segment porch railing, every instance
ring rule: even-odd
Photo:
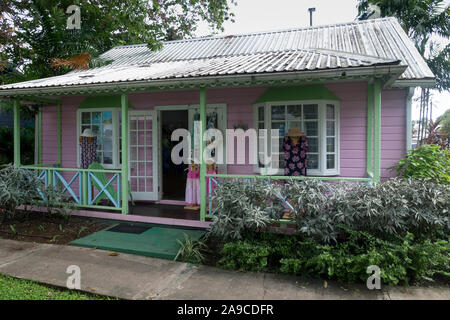
[[[208,182],[208,190],[206,190],[208,197],[208,204],[209,210],[207,214],[210,218],[215,214],[217,209],[213,209],[213,190],[212,186],[213,182],[217,187],[220,183],[220,179],[232,179],[237,180],[241,179],[247,182],[255,182],[259,180],[265,180],[268,184],[272,180],[276,181],[289,180],[307,180],[330,181],[346,181],[364,183],[370,183],[374,180],[370,177],[366,178],[338,177],[322,177],[300,176],[280,176],[258,175],[241,175],[219,174],[206,174],[206,178]],[[295,221],[286,219],[270,219],[273,223],[280,223],[281,227],[295,223]],[[287,200],[286,196],[280,194],[276,195],[284,205],[292,211],[295,212],[295,210]]]
[[[75,207],[94,208],[99,209],[122,210],[121,191],[121,170],[116,170],[65,168],[60,168],[56,166],[46,165],[35,165],[31,166],[21,166],[28,170],[37,171],[38,177],[43,183],[37,187],[39,193],[44,201],[46,201],[44,190],[51,186],[58,189],[69,196]],[[97,177],[95,173],[101,173],[111,175],[106,183]],[[109,205],[102,205],[98,202],[105,197],[109,201]]]

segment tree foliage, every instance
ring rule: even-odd
[[[440,123],[439,133],[445,136],[449,136],[450,134],[450,109],[447,109],[444,114],[441,115],[438,119],[438,120]]]
[[[450,45],[448,44],[444,47],[439,46],[432,36],[439,36],[446,39],[450,38],[450,8],[444,4],[447,2],[443,0],[360,0],[358,6],[358,19],[363,20],[370,18],[372,13],[369,9],[369,5],[375,5],[379,7],[382,17],[393,16],[397,18],[405,31],[412,40],[420,53],[425,59],[436,77],[436,88],[440,91],[450,89],[449,71],[449,57]]]
[[[182,39],[193,35],[200,22],[206,22],[213,32],[223,29],[223,23],[233,17],[229,7],[235,4],[234,0],[101,0],[2,0],[0,7],[0,81],[6,83],[36,78],[52,76],[67,72],[65,68],[55,69],[50,65],[53,58],[68,59],[88,52],[93,58],[114,46],[145,43],[153,50],[161,49],[162,41]],[[65,12],[70,5],[79,5],[81,12],[81,28],[67,30],[67,19],[71,15]]]
[[[397,171],[398,176],[405,178],[428,178],[438,183],[450,185],[450,150],[444,150],[438,145],[428,144],[430,145],[423,145],[415,149],[408,150],[407,156],[399,161],[396,165],[390,168]]]

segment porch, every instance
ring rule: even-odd
[[[43,122],[42,116],[44,105],[56,105],[57,114],[56,121],[57,162],[52,164],[43,164],[42,133],[39,129],[38,146],[38,164],[24,167],[37,172],[42,182],[41,188],[54,187],[59,186],[70,198],[71,203],[76,209],[77,214],[85,216],[107,216],[117,220],[119,215],[124,215],[119,219],[154,223],[184,225],[190,225],[194,222],[205,222],[214,215],[211,190],[207,190],[207,181],[219,184],[225,179],[230,179],[238,181],[265,181],[300,180],[309,179],[325,181],[350,181],[362,183],[380,182],[381,160],[381,90],[387,78],[379,77],[364,77],[367,82],[366,127],[366,177],[318,176],[290,176],[259,174],[207,174],[204,158],[200,164],[200,212],[185,211],[182,206],[169,208],[154,202],[149,205],[137,202],[135,207],[130,207],[130,170],[129,151],[130,133],[128,120],[121,123],[120,138],[122,145],[120,153],[122,164],[120,169],[94,169],[66,168],[62,167],[62,132],[64,128],[61,117],[63,96],[59,95],[55,98],[32,96],[21,96],[14,99],[14,162],[15,166],[21,166],[20,147],[20,105],[24,103],[39,103],[43,104],[38,115],[38,129],[42,128]],[[204,136],[206,129],[207,105],[207,86],[199,88],[200,137]],[[121,92],[120,96],[120,113],[121,119],[130,119],[129,104],[129,92]],[[99,173],[107,175],[107,182],[102,182],[96,177]],[[200,145],[200,154],[204,153],[206,142],[203,138]],[[293,222],[289,220],[275,220],[283,226]],[[279,83],[272,81],[271,85],[281,85],[286,82]],[[98,201],[104,197],[107,201],[103,203]],[[306,83],[298,81],[298,86]],[[280,199],[287,203],[281,194]],[[97,94],[90,97],[102,97]]]
[[[298,180],[311,179],[325,181],[350,181],[362,183],[380,182],[381,152],[381,90],[383,83],[382,78],[368,79],[366,112],[367,116],[366,153],[366,177],[316,176],[287,176],[260,174],[207,174],[204,160],[200,164],[200,189],[201,199],[199,212],[185,211],[182,206],[170,208],[161,204],[137,202],[135,206],[130,206],[130,185],[129,148],[130,134],[128,121],[122,123],[120,138],[123,143],[120,154],[122,161],[121,169],[98,169],[62,168],[62,133],[63,127],[61,119],[62,105],[62,97],[58,95],[57,99],[38,97],[34,96],[18,97],[14,99],[14,162],[15,166],[21,166],[20,155],[20,130],[20,103],[38,102],[44,104],[55,104],[57,108],[57,164],[42,164],[42,136],[39,130],[39,153],[37,165],[23,167],[37,172],[42,182],[41,189],[50,186],[58,186],[69,195],[77,215],[97,217],[108,217],[112,219],[176,225],[195,225],[195,222],[205,222],[214,215],[214,210],[211,200],[211,190],[207,190],[207,181],[218,183],[225,179],[232,179],[238,181],[254,181],[263,180],[268,182],[293,179]],[[199,88],[200,136],[204,136],[206,125],[207,87]],[[129,119],[129,92],[121,92],[120,97],[120,114],[122,119]],[[96,176],[99,172],[108,176],[108,183],[102,183]],[[200,147],[200,155],[205,151],[206,141],[202,139]],[[42,107],[38,117],[38,128],[42,128]],[[293,221],[285,220],[274,221],[284,226]],[[102,197],[106,197],[106,203],[101,203],[97,200]],[[94,185],[100,186],[94,192]],[[281,194],[280,199],[286,203]]]

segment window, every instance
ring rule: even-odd
[[[277,174],[283,175],[284,158],[284,154],[282,150],[282,143],[285,135],[291,127],[297,126],[306,134],[309,146],[307,156],[307,161],[308,175],[335,175],[339,174],[339,150],[338,146],[339,136],[338,130],[339,128],[338,101],[310,100],[312,101],[282,102],[266,102],[255,105],[255,127],[259,129],[279,129],[279,148],[271,154],[271,162],[267,167],[278,168]],[[265,142],[260,138],[258,142],[258,153],[261,159],[264,149],[271,150],[270,139]],[[260,162],[256,169],[259,171],[264,167]]]
[[[91,129],[97,137],[97,157],[96,161],[103,165],[105,168],[112,169],[119,167],[120,160],[119,157],[120,143],[119,138],[120,134],[119,125],[119,111],[116,109],[105,109],[78,109],[77,134],[78,138],[83,133],[85,129]],[[78,143],[78,164],[80,166],[81,151]]]

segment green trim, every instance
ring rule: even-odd
[[[120,95],[102,96],[92,96],[85,98],[81,104],[79,105],[78,109],[99,108],[120,108],[122,107],[122,103],[121,98],[124,94]],[[129,109],[133,109],[133,107],[128,101],[128,107]]]
[[[107,173],[119,173],[123,172],[120,170],[100,169],[92,169],[72,168],[66,168],[50,167],[38,166],[28,165],[24,165],[20,167],[22,167],[27,169],[40,170],[45,170],[62,171],[66,171],[85,172],[89,172],[96,173],[100,172]]]
[[[92,205],[88,205],[88,193],[89,189],[88,184],[88,173],[99,173],[103,174],[110,173],[123,174],[121,170],[95,169],[68,168],[61,168],[53,167],[52,164],[46,164],[47,167],[42,166],[24,165],[20,167],[30,170],[44,171],[48,171],[47,179],[47,185],[53,185],[53,171],[62,172],[66,171],[77,172],[81,172],[82,176],[82,184],[80,192],[81,194],[81,204],[75,203],[70,203],[75,207],[83,207],[88,208],[103,209],[123,211],[124,210],[123,205],[121,207],[98,205],[94,204]],[[128,205],[127,205],[125,210],[128,210]],[[91,184],[94,186],[95,182]]]
[[[206,88],[200,88],[200,117],[201,125],[200,136],[201,140],[200,149],[200,221],[205,221],[206,215],[206,164],[204,160],[204,151],[206,147],[206,142],[203,138],[206,131]]]
[[[88,173],[87,171],[83,171],[82,174],[82,205],[87,206],[88,204]]]
[[[332,181],[347,181],[368,182],[373,180],[370,178],[363,178],[341,177],[332,177],[322,176],[318,177],[308,176],[280,176],[258,175],[244,175],[222,174],[205,174],[206,177],[223,178],[231,178],[254,179],[258,179],[281,180],[309,180]]]
[[[60,166],[61,168],[62,162],[62,143],[61,124],[61,102],[58,102],[57,107],[57,158],[58,166]]]
[[[367,125],[366,158],[366,169],[368,177],[373,177],[373,101],[373,84],[368,84],[367,93]]]
[[[14,143],[14,165],[19,166],[20,166],[21,161],[20,156],[21,156],[20,151],[20,105],[19,100],[15,99],[14,102],[13,108],[14,116],[14,124],[13,131],[14,139],[13,137]]]
[[[374,172],[373,179],[376,183],[380,181],[381,171],[381,85],[379,80],[375,80],[373,88],[374,94]]]
[[[122,166],[121,170],[122,174],[121,180],[122,196],[122,214],[128,214],[129,211],[128,204],[129,187],[128,174],[129,171],[128,166],[128,108],[129,104],[128,99],[128,94],[122,94],[120,97],[121,110],[122,124]]]
[[[123,209],[111,206],[95,205],[87,205],[74,203],[74,207],[86,208],[101,209],[111,210],[115,210],[119,211]]]
[[[323,85],[308,85],[306,86],[278,87],[272,87],[267,89],[254,103],[272,102],[281,101],[287,101],[310,100],[340,100],[336,95]]]

